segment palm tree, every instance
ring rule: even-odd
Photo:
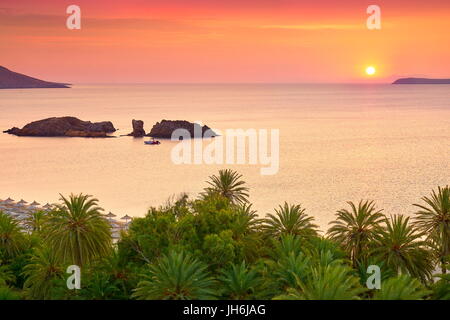
[[[131,294],[131,290],[137,286],[137,275],[134,271],[133,266],[130,262],[130,259],[126,252],[115,248],[112,253],[91,267],[95,271],[92,275],[100,274],[104,275],[103,277],[97,276],[91,278],[91,284],[88,289],[89,293],[95,292],[99,293],[104,289],[110,296],[112,298],[128,299]],[[103,286],[106,278],[110,285],[117,289],[107,286]]]
[[[111,278],[107,273],[96,272],[89,276],[88,284],[82,289],[81,294],[84,299],[91,300],[109,300],[115,297],[120,291],[120,290],[115,284],[111,282]]]
[[[209,276],[206,270],[207,266],[200,262],[189,254],[172,251],[167,255],[163,255],[156,263],[149,265],[149,274],[144,276],[146,280],[140,281],[132,297],[141,300],[181,300],[210,299],[214,298],[214,292],[213,288],[214,282]]]
[[[311,258],[300,252],[296,253],[292,251],[289,254],[281,256],[277,261],[271,261],[271,272],[270,276],[273,277],[278,288],[284,290],[291,287],[295,287],[297,283],[297,279],[303,282],[309,276],[311,263]]]
[[[260,229],[261,220],[259,219],[256,211],[252,209],[252,204],[245,203],[241,205],[237,205],[235,209],[236,217],[235,221],[232,226],[234,234],[238,236],[244,236],[250,233],[256,232]]]
[[[16,278],[13,272],[10,270],[9,265],[2,265],[2,261],[0,259],[0,287],[8,286],[9,284],[14,282]]]
[[[262,282],[255,269],[251,269],[245,264],[245,260],[239,265],[233,264],[231,268],[227,269],[222,272],[222,276],[219,278],[223,285],[224,289],[223,295],[227,298],[225,299],[242,300],[254,299],[259,292],[259,288]]]
[[[315,219],[309,216],[305,213],[305,209],[301,208],[301,205],[289,205],[286,201],[283,206],[280,205],[278,209],[275,209],[276,214],[267,214],[268,218],[264,219],[264,229],[269,236],[276,237],[289,234],[302,236],[306,238],[317,235],[316,225],[311,222]]]
[[[29,229],[33,232],[35,232],[40,233],[42,230],[45,224],[48,217],[48,213],[45,211],[41,210],[33,212],[28,218],[27,218],[25,222]]]
[[[338,262],[323,266],[320,265],[312,268],[310,274],[305,282],[298,277],[296,277],[296,287],[287,289],[287,294],[276,297],[276,299],[297,300],[358,300],[360,295],[366,291],[360,284],[358,277],[354,276],[351,268]]]
[[[367,282],[369,278],[373,279],[373,271],[369,273],[368,271],[370,266],[378,266],[380,269],[380,279],[381,283],[391,278],[398,277],[397,273],[393,271],[387,267],[385,262],[379,260],[374,257],[370,257],[363,263],[359,263],[355,268],[361,283],[362,284],[367,286]],[[367,291],[367,298],[372,297],[374,292],[379,289]]]
[[[245,257],[247,261],[253,261],[257,259],[262,248],[261,246],[263,239],[260,232],[261,226],[261,219],[259,219],[255,210],[253,210],[251,204],[244,203],[244,204],[235,206],[234,211],[234,218],[230,228],[233,233],[233,239],[239,243],[242,248]]]
[[[450,274],[441,274],[436,276],[440,279],[432,285],[433,294],[432,292],[432,299],[439,300],[450,300]]]
[[[367,254],[370,244],[373,240],[375,235],[379,230],[381,223],[385,218],[381,210],[377,210],[373,201],[365,201],[361,200],[358,205],[358,207],[352,202],[347,202],[350,206],[352,210],[342,209],[337,212],[337,220],[330,222],[333,226],[328,230],[328,234],[331,239],[341,244],[344,249],[347,253],[355,266],[364,259]]]
[[[300,236],[288,234],[287,235],[283,235],[278,239],[273,239],[272,242],[273,248],[269,253],[269,258],[260,260],[263,264],[264,268],[261,270],[265,279],[268,279],[267,284],[271,287],[272,295],[278,294],[285,291],[288,288],[296,286],[296,276],[300,277],[303,281],[309,269],[311,257],[304,254],[305,242]]]
[[[320,247],[314,247],[308,250],[307,249],[308,255],[311,259],[312,264],[323,266],[326,266],[338,263],[346,263],[350,264],[350,261],[345,260],[345,254],[337,248],[333,249],[334,248]]]
[[[57,210],[52,215],[48,224],[46,224],[45,237],[46,241],[60,261],[66,262],[80,266],[107,255],[110,251],[112,247],[112,241],[110,227],[105,218],[99,213],[103,210],[97,206],[98,200],[88,195],[73,195],[72,193],[68,199],[61,195],[62,205],[59,205]]]
[[[64,270],[54,254],[52,249],[48,247],[42,247],[40,248],[36,248],[30,259],[30,263],[25,266],[23,274],[26,278],[24,285],[25,292],[29,298],[34,299],[45,300],[54,298],[54,291],[57,286],[65,284],[64,281]]]
[[[12,258],[20,252],[23,247],[25,239],[24,235],[17,221],[8,215],[0,211],[0,258],[8,259]]]
[[[214,175],[209,177],[211,180],[206,182],[211,186],[204,189],[205,194],[217,193],[224,197],[228,199],[234,204],[242,204],[248,202],[249,193],[248,195],[249,188],[243,186],[246,182],[240,179],[243,177],[235,171],[229,169],[219,171],[219,176]]]
[[[278,260],[284,257],[286,257],[293,253],[296,255],[303,253],[303,246],[304,242],[300,236],[291,234],[280,235],[280,238],[274,240],[274,247],[272,255],[271,255],[274,260]]]
[[[426,290],[418,280],[410,277],[406,275],[401,275],[394,278],[391,278],[381,283],[381,289],[376,291],[373,298],[375,300],[418,300],[423,299],[430,292]]]
[[[417,231],[409,222],[409,218],[402,215],[397,215],[385,220],[386,225],[375,237],[375,242],[373,251],[374,257],[381,261],[385,261],[386,267],[394,271],[398,274],[406,273],[423,281],[430,279],[433,269],[432,259],[430,253],[426,248],[426,242],[420,239],[425,235]]]
[[[427,235],[427,238],[433,245],[436,249],[436,254],[441,264],[442,273],[446,274],[445,261],[445,257],[450,256],[450,190],[449,186],[443,187],[445,188],[438,187],[438,192],[432,191],[431,197],[423,197],[422,199],[425,203],[425,205],[413,204],[420,209],[416,214],[415,225],[423,232]]]
[[[2,287],[1,285],[0,288],[0,301],[5,300],[20,300],[20,295],[12,289],[6,286]]]

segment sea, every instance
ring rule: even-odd
[[[83,193],[95,196],[104,210],[120,217],[127,214],[136,217],[144,216],[149,208],[163,205],[183,192],[195,199],[207,184],[208,177],[218,173],[219,169],[228,168],[238,171],[250,189],[250,200],[258,214],[263,217],[285,202],[302,205],[324,232],[339,209],[348,207],[347,201],[373,200],[386,215],[397,214],[412,215],[416,210],[413,205],[439,186],[450,185],[450,85],[334,84],[78,84],[69,89],[22,89],[0,90],[0,130],[23,126],[30,122],[50,117],[72,116],[91,121],[111,121],[118,130],[113,138],[19,137],[0,133],[0,199],[12,198],[16,200],[36,201],[42,204],[59,202],[60,194]],[[147,133],[161,119],[200,122],[221,132],[231,129],[279,131],[279,167],[275,174],[261,175],[261,163],[186,164],[173,161],[173,151],[180,141],[162,140],[160,145],[144,145],[146,139],[121,136],[132,132],[131,119],[143,120]],[[205,146],[211,143],[211,138],[202,142]],[[226,139],[225,135],[213,139]]]

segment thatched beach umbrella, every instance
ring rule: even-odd
[[[12,198],[8,197],[8,199],[4,200],[5,203],[10,204],[14,203],[14,200]]]
[[[107,217],[109,221],[111,221],[114,219],[111,219],[117,216],[111,212],[109,212],[109,213],[104,216]]]
[[[23,206],[28,203],[28,202],[22,199],[20,201],[15,204],[18,206]]]
[[[127,223],[128,221],[129,220],[133,218],[127,215],[123,216],[121,219],[126,221]]]
[[[52,205],[51,205],[48,203],[46,203],[43,207],[44,210],[51,210],[52,209]]]
[[[34,201],[28,206],[27,210],[28,209],[30,214],[34,212],[38,211],[39,208],[38,207],[40,204],[38,202]]]
[[[133,218],[131,217],[126,214],[126,215],[121,218],[123,220],[125,220],[125,228],[127,231],[129,224],[128,220],[130,220]]]

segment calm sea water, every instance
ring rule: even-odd
[[[414,213],[412,205],[438,185],[450,184],[450,85],[407,85],[403,86],[383,85],[76,85],[71,89],[0,90],[0,130],[16,126],[21,127],[31,121],[54,116],[75,116],[85,120],[98,121],[111,120],[118,129],[117,135],[130,133],[132,119],[144,120],[147,132],[160,119],[182,119],[202,122],[213,128],[224,130],[231,128],[280,129],[280,168],[278,174],[271,176],[260,176],[260,166],[244,165],[219,166],[215,165],[174,165],[169,155],[176,142],[165,141],[159,146],[145,146],[142,139],[123,137],[115,139],[51,138],[17,137],[0,133],[0,199],[10,197],[29,201],[56,202],[60,193],[88,193],[96,196],[104,208],[121,216],[127,214],[137,216],[144,215],[149,206],[158,206],[175,194],[186,192],[195,197],[205,186],[205,180],[221,168],[227,167],[240,171],[251,190],[251,200],[261,216],[285,201],[302,204],[324,230],[337,210],[346,206],[346,201],[358,201],[363,198],[373,199],[387,214]]]

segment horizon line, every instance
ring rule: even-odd
[[[74,85],[316,85],[320,84],[327,85],[349,85],[347,84],[368,85],[391,84],[393,82],[74,82],[70,83],[69,81],[69,85],[73,86]]]

